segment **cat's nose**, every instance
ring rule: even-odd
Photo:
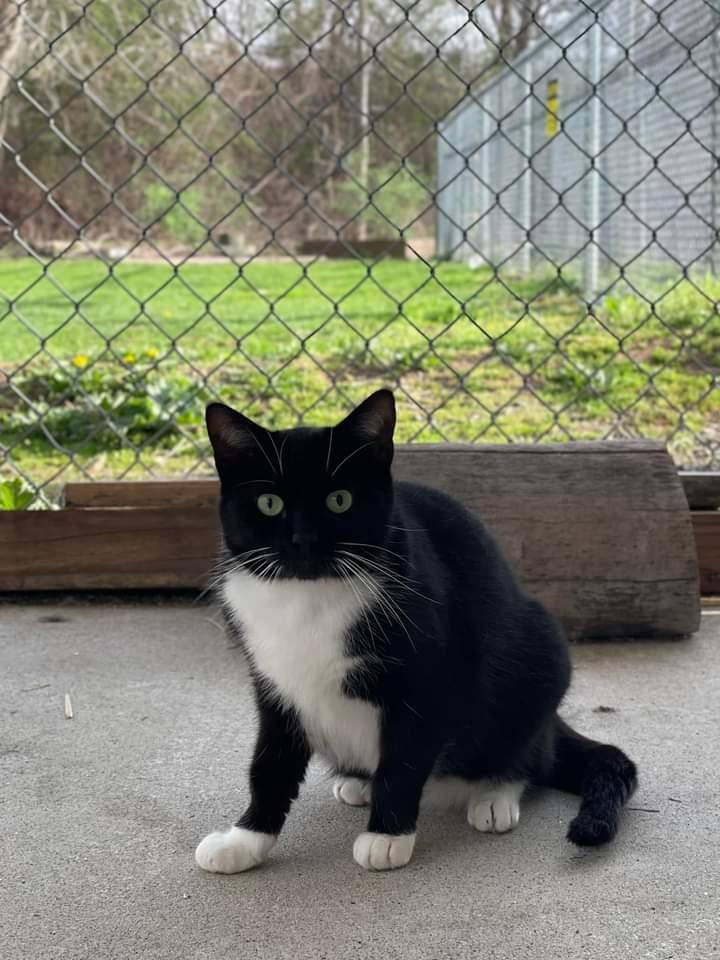
[[[313,531],[307,530],[293,532],[291,540],[293,546],[306,549],[316,545],[318,541],[317,534]]]

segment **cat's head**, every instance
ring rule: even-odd
[[[358,552],[359,545],[378,546],[384,542],[392,504],[391,468],[395,419],[394,397],[388,389],[375,392],[335,427],[301,428],[270,432],[224,404],[212,403],[206,409],[206,423],[221,484],[220,512],[226,544],[236,561],[257,576],[305,579],[348,575],[349,554]]]

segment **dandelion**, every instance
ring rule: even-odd
[[[79,369],[85,368],[88,364],[90,359],[87,355],[83,354],[76,354],[72,359],[72,364]]]
[[[134,364],[137,359],[136,354],[132,352],[128,352],[123,355],[122,359],[125,364]]]
[[[171,311],[169,310],[165,310],[162,315],[164,319],[172,319],[173,315]]]
[[[149,348],[145,350],[145,355],[148,359],[155,360],[159,355],[159,351],[154,348]]]

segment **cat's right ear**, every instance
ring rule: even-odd
[[[214,402],[206,406],[206,423],[208,435],[212,446],[218,471],[224,465],[229,465],[258,449],[254,433],[260,429],[251,420],[225,404]]]

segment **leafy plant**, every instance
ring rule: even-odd
[[[18,477],[14,479],[0,482],[0,511],[12,511],[27,510],[33,502],[35,498],[35,493],[31,490]]]
[[[430,203],[430,195],[422,183],[422,178],[409,162],[400,167],[389,163],[372,165],[366,190],[359,179],[358,161],[354,158],[348,165],[351,174],[339,186],[337,193],[337,207],[348,219],[357,216],[356,224],[363,220],[371,237],[394,236],[397,229],[411,228]]]
[[[207,229],[197,220],[202,220],[203,204],[203,192],[196,188],[187,188],[177,194],[162,183],[153,183],[146,187],[144,193],[144,214],[150,223],[155,224],[165,233],[172,237],[176,242],[196,247],[207,237]]]
[[[17,379],[16,384],[32,402],[32,408],[22,408],[13,397],[7,413],[0,408],[0,441],[11,446],[24,437],[24,442],[45,442],[48,433],[63,447],[89,453],[122,449],[125,444],[141,445],[147,442],[166,448],[177,442],[182,426],[200,429],[202,422],[202,409],[209,396],[203,384],[195,382],[174,371],[163,377],[158,370],[138,362],[143,357],[129,352],[123,356],[120,364],[88,363],[75,373],[70,369],[43,371]],[[149,359],[151,351],[145,351],[144,356]],[[77,358],[72,359],[73,366],[77,368]]]

